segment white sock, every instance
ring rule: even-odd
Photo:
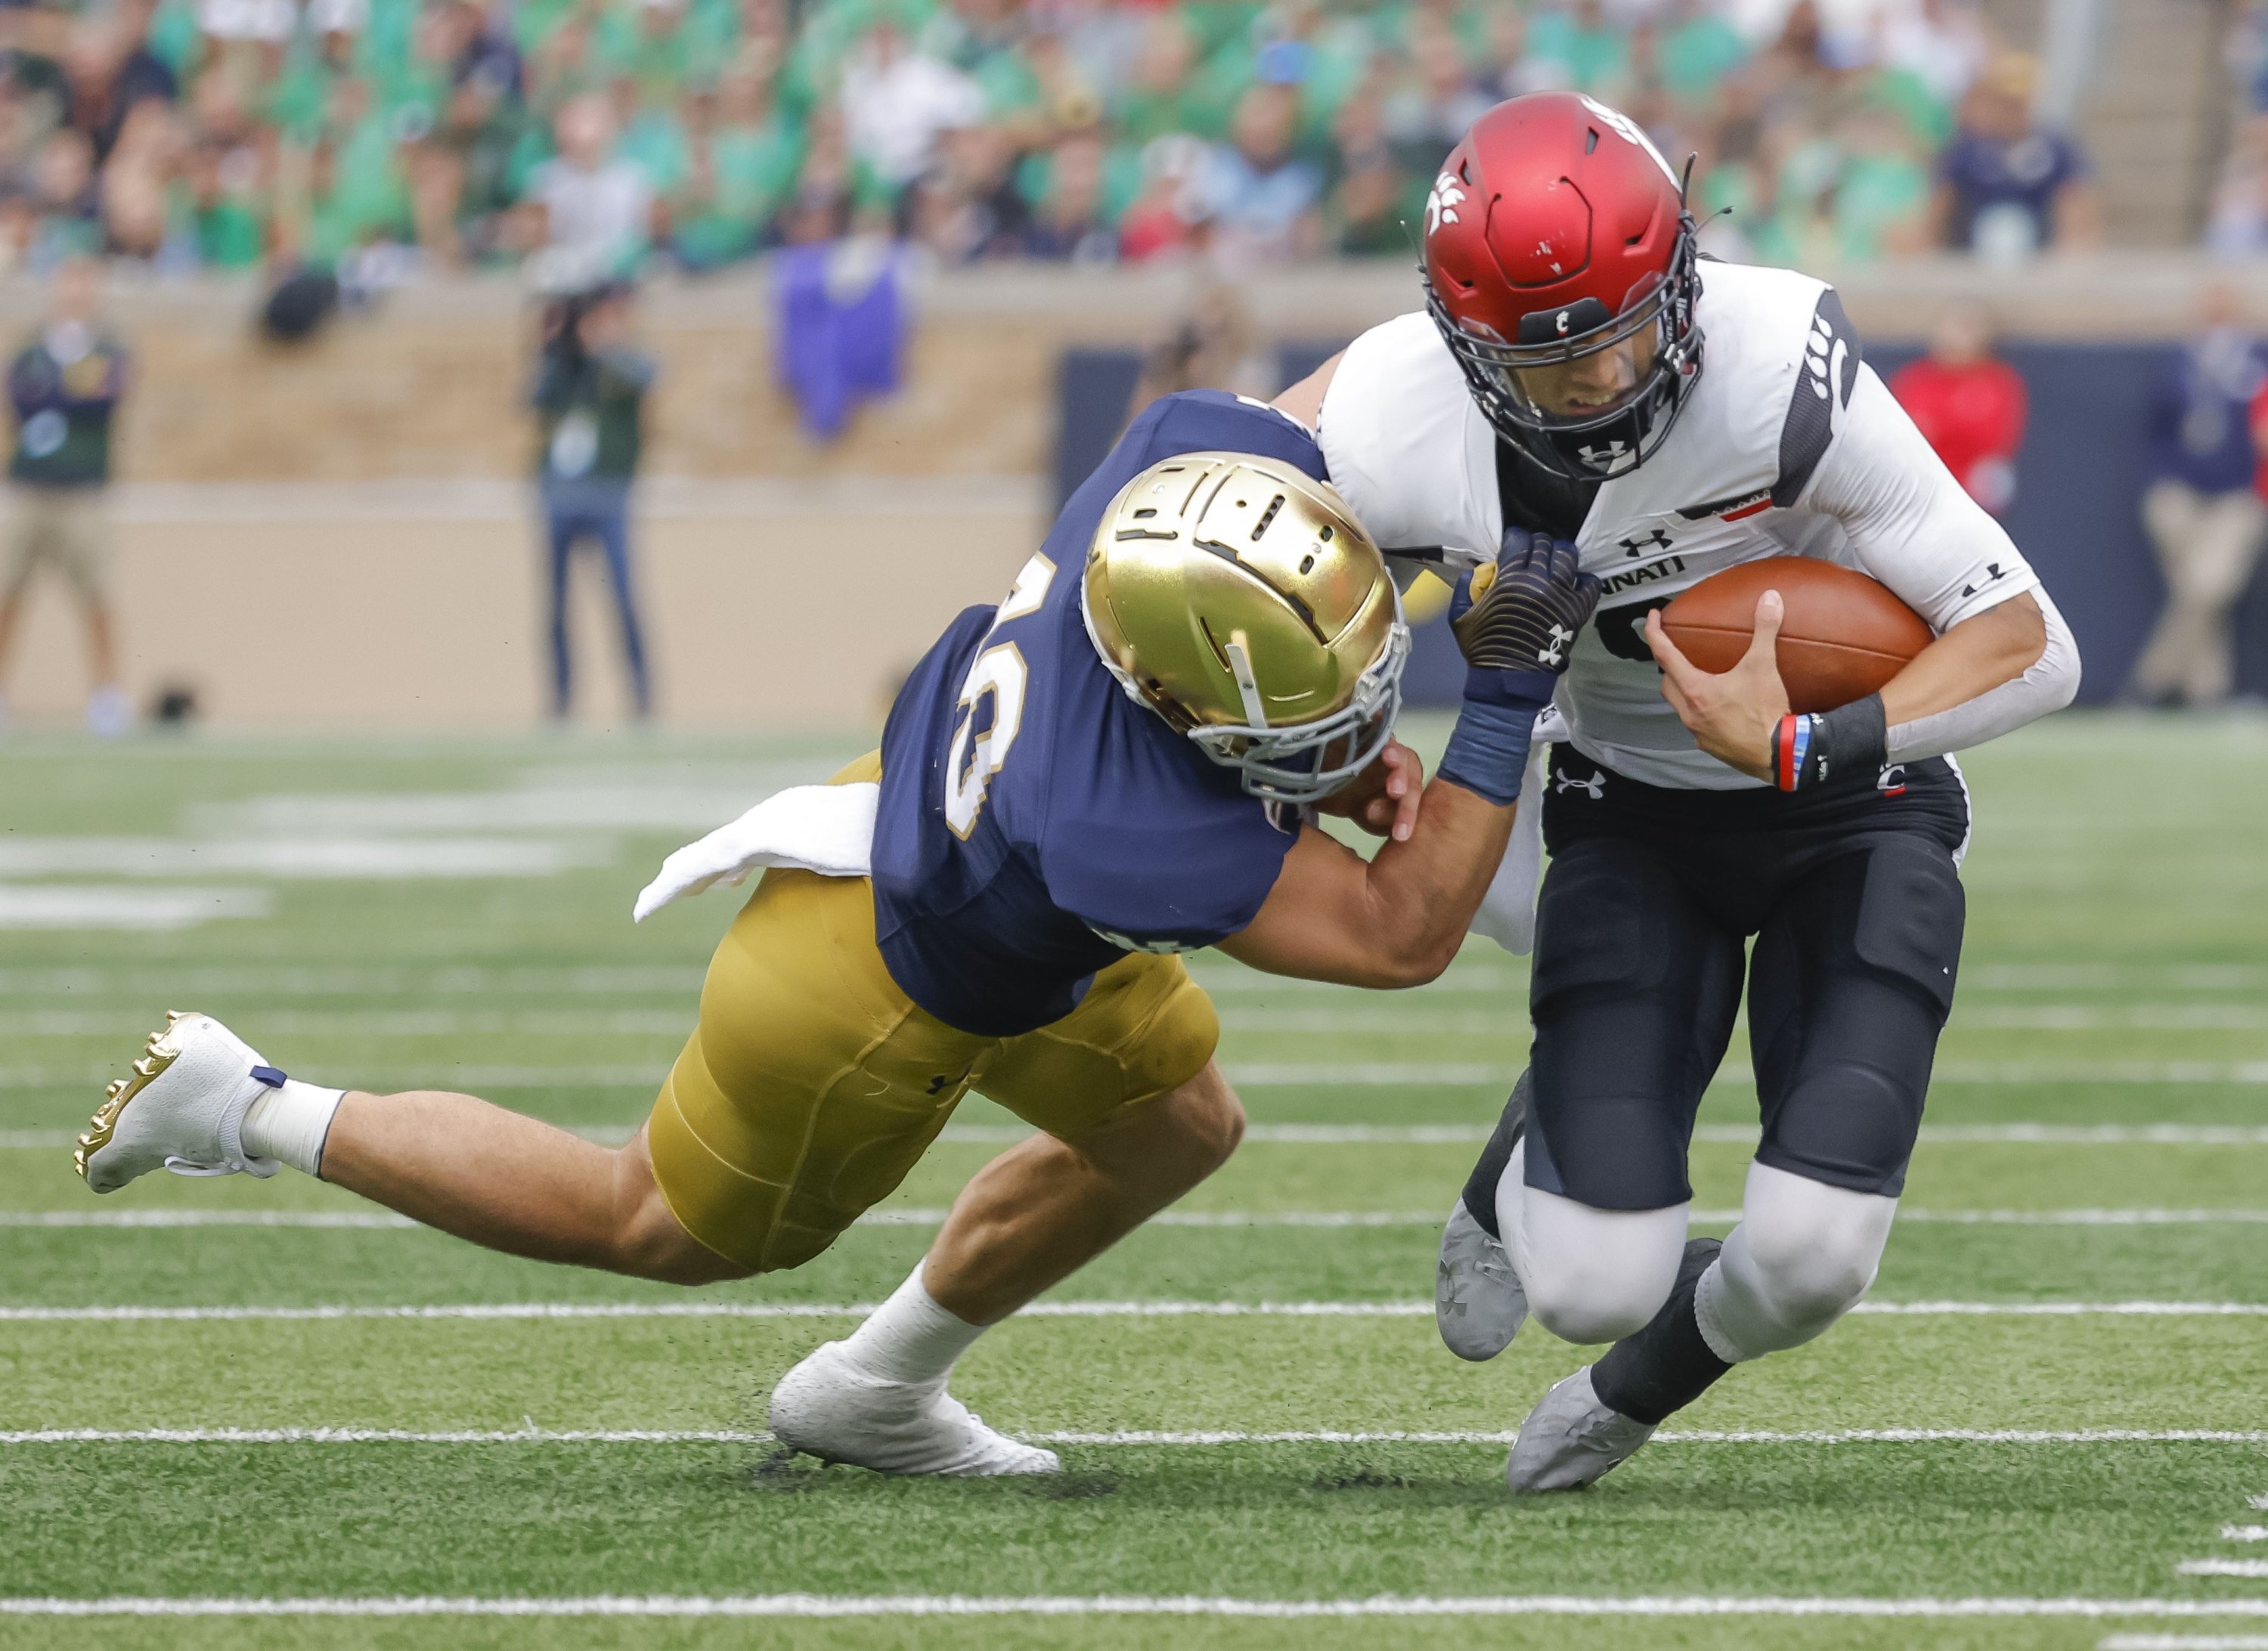
[[[984,1327],[971,1324],[938,1304],[927,1291],[920,1265],[846,1341],[846,1351],[865,1368],[886,1380],[912,1384],[943,1380],[961,1353],[982,1334]]]
[[[249,1103],[240,1131],[241,1143],[248,1155],[275,1159],[309,1176],[318,1176],[324,1145],[335,1111],[346,1092],[287,1079],[280,1088],[265,1088]]]

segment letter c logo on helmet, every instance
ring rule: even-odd
[[[1454,190],[1459,210],[1428,214],[1423,269],[1429,310],[1484,414],[1502,437],[1577,481],[1596,481],[1635,468],[1660,449],[1701,369],[1696,232],[1678,181],[1658,151],[1630,118],[1580,94],[1543,92],[1505,101],[1479,117],[1447,159],[1433,192],[1438,199]]]

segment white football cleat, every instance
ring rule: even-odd
[[[946,1391],[944,1380],[917,1383],[894,1382],[872,1375],[847,1355],[843,1341],[825,1344],[791,1369],[774,1389],[770,1404],[770,1428],[782,1444],[826,1461],[849,1463],[894,1475],[991,1476],[1057,1472],[1062,1465],[1055,1452],[1014,1441],[990,1427]]]
[[[204,1014],[169,1012],[166,1028],[151,1036],[130,1077],[114,1082],[73,1153],[75,1167],[94,1192],[108,1193],[160,1167],[186,1176],[218,1176],[242,1172],[265,1178],[277,1173],[279,1161],[249,1155],[241,1145],[240,1131],[248,1106],[265,1089],[281,1087],[286,1078],[218,1021]]]
[[[1524,1290],[1500,1242],[1479,1225],[1460,1196],[1446,1222],[1439,1251],[1435,1308],[1437,1329],[1447,1347],[1460,1359],[1480,1362],[1494,1358],[1512,1342],[1528,1313]]]
[[[1657,1431],[1654,1425],[1641,1423],[1606,1406],[1595,1395],[1589,1366],[1555,1384],[1523,1423],[1507,1462],[1506,1480],[1514,1492],[1546,1492],[1585,1488],[1636,1452]]]

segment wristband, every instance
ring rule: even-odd
[[[1876,773],[1887,761],[1887,718],[1881,695],[1875,694],[1825,713],[1787,714],[1776,723],[1769,741],[1771,783],[1783,792],[1808,789],[1850,772]]]
[[[1520,794],[1531,748],[1534,723],[1550,698],[1527,699],[1519,704],[1495,703],[1468,695],[1436,771],[1438,778],[1451,781],[1499,806],[1512,806]]]

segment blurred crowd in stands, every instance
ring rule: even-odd
[[[1823,266],[1947,244],[2019,253],[2094,233],[2084,160],[2065,137],[2032,126],[2030,61],[2001,48],[1967,0],[1856,0],[1829,26],[1812,0],[117,0],[106,11],[0,5],[0,265],[42,269],[89,249],[172,270],[355,265],[361,278],[543,258],[563,285],[621,273],[652,258],[706,270],[767,249],[885,230],[945,260],[1144,261],[1205,250],[1230,267],[1324,254],[1409,255],[1436,166],[1469,122],[1498,98],[1539,88],[1574,88],[1629,111],[1674,159],[1697,154],[1693,199],[1726,254]]]

